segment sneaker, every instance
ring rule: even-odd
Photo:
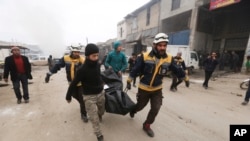
[[[247,105],[248,103],[248,101],[245,101],[240,104],[244,105]]]
[[[99,136],[97,137],[98,141],[104,141],[104,138],[102,134],[101,136]]]
[[[29,99],[27,99],[23,102],[28,103],[29,103]]]
[[[21,99],[18,99],[17,102],[17,104],[21,104]]]
[[[130,117],[133,118],[134,118],[135,113],[131,111],[130,112]]]
[[[86,124],[88,122],[88,118],[86,114],[81,114],[82,121],[83,120]]]
[[[154,133],[152,129],[150,128],[150,124],[144,123],[143,125],[143,129],[147,134],[148,136],[153,137],[154,137]]]

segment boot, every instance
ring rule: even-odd
[[[148,136],[153,137],[154,137],[154,133],[152,129],[151,130],[150,125],[151,124],[143,123],[143,129],[147,134]]]
[[[104,138],[102,134],[101,136],[97,137],[98,141],[104,141]]]
[[[244,101],[243,103],[242,101],[242,105],[247,105],[248,103],[248,101]]]

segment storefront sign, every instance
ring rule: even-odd
[[[210,0],[210,10],[212,10],[226,6],[236,3],[240,2],[240,0]]]

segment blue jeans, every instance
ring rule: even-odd
[[[22,84],[23,93],[23,97],[26,101],[27,100],[29,99],[28,86],[28,79],[26,75],[24,74],[18,74],[17,79],[13,81],[12,80],[13,86],[13,88],[17,99],[22,99],[22,97],[20,89],[20,81]]]

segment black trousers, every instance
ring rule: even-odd
[[[248,91],[246,92],[244,100],[248,102],[249,102],[250,96],[250,90],[246,90]]]
[[[208,87],[208,82],[212,75],[213,71],[205,71],[205,79],[203,85],[203,86]]]
[[[76,90],[72,92],[72,97],[73,97],[79,102],[80,106],[80,110],[81,114],[87,115],[85,114],[87,114],[84,101],[83,98],[83,91],[81,86],[78,86]]]
[[[152,124],[154,122],[157,115],[161,107],[162,103],[163,96],[162,95],[162,90],[159,90],[151,92],[140,89],[138,89],[137,98],[137,102],[134,110],[131,111],[135,113],[143,109],[148,103],[150,101],[151,107],[148,113],[147,118],[145,122],[145,123]]]
[[[173,79],[172,77],[172,83],[170,89],[177,88],[177,86],[183,82],[183,78],[179,78],[175,75],[172,75]]]

